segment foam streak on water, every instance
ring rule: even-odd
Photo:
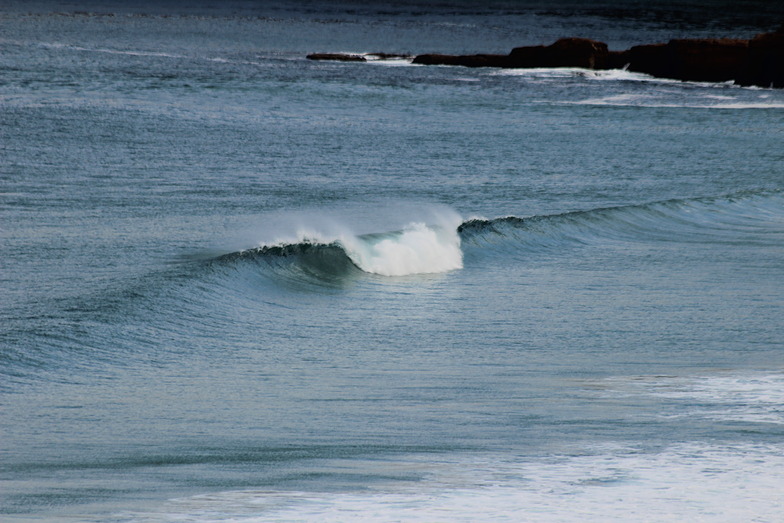
[[[668,522],[676,520],[696,520],[709,522],[776,521],[784,508],[777,471],[784,467],[784,447],[777,445],[736,446],[679,444],[657,453],[643,453],[631,448],[588,449],[587,455],[553,456],[543,459],[510,461],[502,456],[442,456],[429,463],[419,463],[420,471],[429,478],[426,482],[389,489],[372,488],[364,492],[332,494],[308,491],[287,492],[258,490],[234,491],[171,500],[158,512],[132,514],[132,521],[234,521],[246,523],[268,521],[410,521],[414,522],[531,521],[583,522],[587,520]],[[401,463],[386,463],[391,469]]]
[[[230,511],[232,520],[243,522],[320,520],[325,521],[542,521],[579,522],[587,520],[668,522],[675,520],[697,520],[709,522],[776,521],[784,507],[778,472],[784,467],[784,447],[781,443],[734,444],[677,443],[656,451],[614,444],[582,447],[548,456],[511,459],[508,455],[476,454],[413,455],[367,462],[364,466],[391,470],[403,468],[421,475],[421,481],[372,486],[363,491],[332,493],[314,491],[236,490],[170,500],[156,511],[122,515],[137,521],[222,521]],[[653,397],[666,397],[694,403],[688,416],[710,418],[719,415],[726,420],[781,424],[779,408],[784,382],[781,374],[771,375],[749,372],[742,374],[718,374],[710,376],[647,376],[611,378],[586,385],[608,398],[630,394]],[[719,405],[725,414],[713,409]]]

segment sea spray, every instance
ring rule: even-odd
[[[415,212],[400,213],[409,217],[409,221],[402,221],[400,215],[392,218],[381,210],[381,216],[369,217],[369,223],[362,223],[363,228],[373,227],[377,232],[357,232],[355,228],[345,225],[345,220],[328,215],[312,214],[294,217],[289,224],[296,227],[295,232],[278,236],[272,241],[261,242],[256,250],[267,254],[274,253],[301,253],[303,248],[320,247],[339,247],[356,267],[366,272],[386,276],[439,273],[463,268],[463,256],[458,228],[463,219],[451,209],[437,206],[419,209]],[[284,223],[279,229],[287,228]]]
[[[344,238],[339,241],[355,264],[364,271],[386,276],[400,276],[413,274],[438,273],[462,268],[462,252],[460,248],[460,240],[455,227],[447,229],[436,226],[429,226],[423,223],[412,223],[401,231],[387,234]]]

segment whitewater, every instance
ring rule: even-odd
[[[412,222],[405,225],[401,230],[363,234],[359,235],[350,231],[349,227],[335,222],[329,223],[327,228],[319,229],[312,226],[298,229],[293,239],[279,239],[271,243],[258,246],[255,250],[261,253],[276,253],[288,255],[309,249],[324,249],[335,247],[343,251],[358,268],[366,272],[387,276],[436,273],[462,268],[462,253],[457,228],[460,218],[454,211],[439,215],[439,210],[433,210],[435,223]]]
[[[781,472],[784,449],[784,182],[781,90],[656,79],[622,70],[539,69],[522,71],[414,65],[406,58],[353,63],[308,61],[311,52],[493,54],[574,35],[608,42],[612,50],[681,37],[751,37],[782,17],[781,7],[752,2],[737,11],[715,1],[677,4],[531,2],[355,3],[181,4],[90,0],[71,5],[38,0],[0,5],[0,520],[12,522],[429,521],[778,521],[782,512]]]

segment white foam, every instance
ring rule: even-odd
[[[693,99],[689,102],[672,102],[664,95],[628,94],[620,94],[603,97],[574,101],[563,101],[562,104],[631,107],[662,108],[725,109],[784,109],[784,102],[768,101],[742,101],[729,97],[719,97],[708,95],[701,98]]]
[[[599,105],[622,106],[636,106],[645,105],[646,103],[652,97],[642,94],[636,94],[625,93],[598,98],[586,99],[586,100],[570,102],[564,102],[576,105]]]
[[[462,220],[456,213],[445,209],[437,209],[426,212],[427,220],[411,221],[395,231],[370,234],[358,234],[339,219],[309,217],[307,225],[300,226],[293,237],[289,236],[278,237],[275,241],[262,243],[259,247],[300,243],[339,244],[358,267],[366,272],[386,276],[440,273],[463,268],[463,256],[460,239],[457,229]]]
[[[709,108],[720,109],[784,109],[784,103],[780,102],[737,102],[733,103],[728,103],[711,105]]]
[[[132,521],[232,521],[246,523],[266,521],[317,521],[364,522],[419,521],[434,522],[513,521],[582,523],[586,521],[620,522],[635,521],[658,522],[685,521],[721,522],[752,521],[780,521],[784,508],[780,474],[784,467],[784,442],[769,439],[766,443],[741,441],[716,444],[704,441],[682,442],[657,450],[646,450],[632,445],[611,443],[571,447],[550,455],[532,456],[490,453],[418,454],[388,458],[329,462],[328,469],[377,473],[388,470],[423,479],[367,484],[364,489],[333,492],[321,491],[249,490],[221,492],[173,500],[149,513],[132,514]],[[668,399],[666,403],[687,401],[695,408],[686,415],[744,421],[784,423],[781,406],[784,402],[784,373],[752,371],[685,376],[622,376],[589,383],[591,388],[612,396],[637,395]]]
[[[382,66],[396,67],[403,66],[411,66],[413,58],[398,57],[392,58],[381,58],[375,57],[371,55],[364,55],[366,59],[368,64],[372,64]]]
[[[681,444],[657,453],[642,453],[629,448],[609,447],[581,456],[556,456],[528,459],[510,459],[491,455],[443,456],[429,462],[427,456],[412,456],[408,466],[426,474],[423,481],[369,488],[362,491],[330,493],[325,492],[254,490],[215,493],[170,501],[156,514],[134,515],[133,521],[234,521],[238,522],[275,521],[429,521],[547,521],[570,522],[599,521],[642,521],[655,522],[688,521],[730,522],[741,521],[778,521],[784,509],[779,471],[784,470],[784,447],[780,445],[745,445],[733,446]],[[386,464],[391,468],[401,468],[400,461]]]
[[[429,226],[423,223],[411,223],[400,233],[394,233],[380,239],[367,239],[356,237],[341,238],[340,242],[346,250],[350,258],[364,271],[386,276],[398,276],[414,274],[439,273],[462,268],[462,253],[456,227],[446,228],[439,226]]]
[[[532,80],[547,81],[568,78],[583,78],[591,81],[634,82],[675,86],[700,87],[725,90],[730,88],[732,92],[748,93],[752,91],[758,91],[763,88],[752,86],[739,86],[732,81],[720,82],[699,82],[657,77],[624,69],[596,70],[572,67],[561,68],[535,68],[505,69],[491,72],[491,75],[511,76],[527,78]],[[767,94],[757,96],[758,100],[738,100],[734,97],[721,95],[702,95],[700,99],[686,103],[669,101],[666,96],[621,94],[578,101],[564,101],[563,104],[588,105],[626,106],[661,108],[740,109],[784,109],[784,102],[770,100],[766,102]],[[689,99],[694,100],[693,94]]]
[[[181,59],[186,57],[183,55],[160,52],[133,50],[121,50],[105,48],[90,48],[74,45],[60,43],[54,42],[56,43],[39,43],[38,45],[43,48],[62,49],[85,52],[91,52],[108,54],[145,57],[157,57]]]
[[[627,81],[650,82],[670,83],[677,82],[676,80],[662,78],[658,78],[642,73],[628,71],[627,69],[611,69],[607,70],[599,70],[593,71],[594,74],[588,77],[599,80],[620,81],[618,80]]]
[[[511,76],[537,78],[584,78],[592,80],[615,81],[631,81],[665,83],[683,83],[677,80],[662,78],[658,78],[642,73],[631,72],[623,69],[598,70],[575,67],[561,67],[559,68],[520,68],[504,69],[494,72],[490,75]]]
[[[685,404],[679,409],[677,414],[671,414],[667,417],[700,417],[713,420],[779,424],[784,425],[784,374],[779,373],[769,374],[724,375],[640,378],[624,383],[616,382],[617,390],[622,390],[627,393],[644,394],[678,401]]]
[[[595,77],[596,71],[588,69],[571,67],[564,67],[562,68],[515,68],[496,70],[492,71],[489,75],[508,76],[513,76],[537,78],[558,78],[581,77]]]

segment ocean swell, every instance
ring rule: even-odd
[[[388,277],[441,273],[463,268],[464,250],[524,250],[530,252],[559,250],[581,245],[606,245],[619,242],[668,242],[721,243],[737,245],[772,245],[784,241],[784,195],[779,191],[759,191],[712,198],[679,199],[632,205],[581,210],[548,215],[507,216],[490,219],[476,218],[463,221],[456,215],[436,222],[413,221],[398,230],[379,233],[355,234],[346,231],[326,233],[313,228],[301,228],[290,239],[274,241],[219,257],[216,261],[251,259],[272,268],[273,273],[291,280],[305,280],[318,283],[343,282],[353,274],[367,273]]]
[[[473,219],[465,221],[457,229],[465,244],[482,248],[499,244],[535,250],[559,248],[577,245],[613,242],[668,242],[723,243],[742,245],[780,244],[784,237],[784,193],[777,191],[759,191],[712,198],[676,199],[642,204],[574,211],[550,215],[536,215],[528,217],[508,216],[491,219]]]

